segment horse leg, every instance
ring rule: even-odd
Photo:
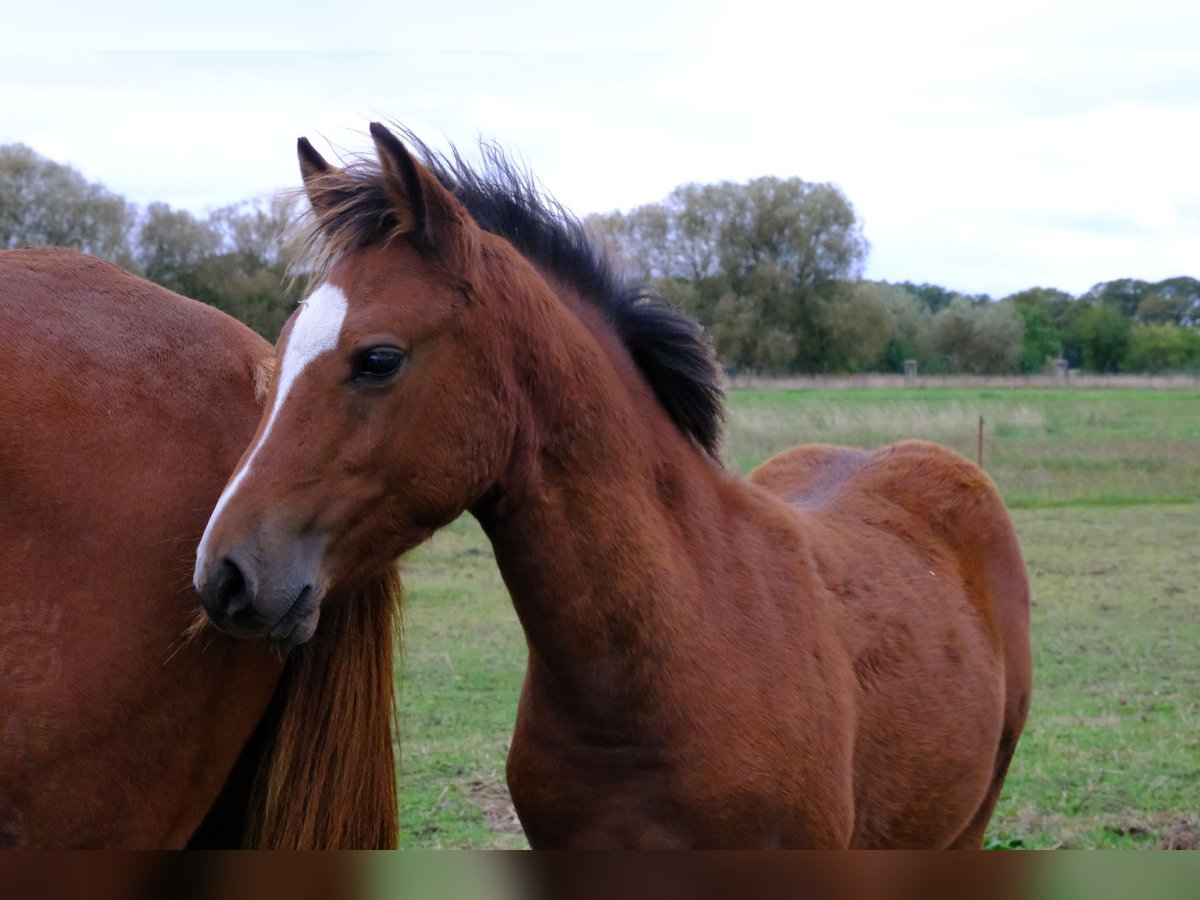
[[[969,823],[959,835],[949,844],[947,849],[982,849],[985,833],[1002,789],[1005,779],[1017,742],[1016,733],[1006,725],[1002,733],[996,759],[996,765],[993,778],[980,806]]]

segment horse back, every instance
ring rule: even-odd
[[[877,544],[874,535],[890,535],[920,560],[943,560],[957,563],[959,575],[980,615],[991,625],[999,643],[1010,632],[1019,637],[1029,612],[1028,580],[1011,520],[994,484],[982,470],[959,455],[939,445],[915,440],[890,445],[873,452],[851,448],[817,444],[800,446],[775,456],[750,474],[750,481],[790,504],[814,533],[828,532],[831,536],[847,530],[858,536],[867,553]]]

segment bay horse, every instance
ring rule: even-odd
[[[397,605],[392,574],[382,571],[324,624],[318,639],[294,651],[191,628],[203,613],[190,583],[194,547],[223,485],[256,428],[273,355],[272,346],[227,315],[151,284],[99,260],[63,248],[0,251],[0,847],[394,847],[397,827],[392,738],[392,625]]]
[[[776,456],[743,481],[719,462],[723,394],[711,348],[696,324],[618,277],[596,239],[490,144],[481,167],[430,150],[406,130],[414,154],[384,125],[373,123],[374,155],[334,167],[301,138],[299,164],[315,220],[308,237],[320,283],[289,322],[276,349],[278,371],[267,413],[214,511],[196,558],[195,583],[213,620],[247,634],[306,629],[340,586],[355,585],[468,510],[484,528],[528,641],[528,664],[506,771],[513,800],[532,847],[979,847],[1025,719],[1031,688],[1028,579],[1007,511],[990,479],[965,459],[932,444],[908,441],[873,452],[809,445]]]

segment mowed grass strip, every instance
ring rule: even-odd
[[[1017,390],[921,389],[815,390],[736,391],[729,411],[728,459],[746,473],[767,458],[798,443],[819,442],[871,448],[907,438],[919,438],[943,444],[976,461],[980,418],[984,419],[984,467],[998,485],[1010,508],[1080,505],[1123,505],[1145,503],[1191,503],[1200,501],[1200,393],[1194,391],[1025,389]]]
[[[726,458],[742,472],[795,443],[814,441],[872,447],[911,436],[940,442],[974,459],[979,415],[985,418],[985,466],[1012,507],[1033,583],[1035,676],[1034,706],[989,835],[996,844],[1035,847],[1154,847],[1173,834],[1185,844],[1200,822],[1200,487],[1200,396],[1193,392],[1105,391],[840,390],[836,391],[738,391],[732,395]],[[503,788],[503,770],[525,664],[525,642],[483,534],[473,520],[464,516],[406,560],[406,634],[400,684],[402,847],[519,847],[524,845]]]

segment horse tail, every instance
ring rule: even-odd
[[[398,805],[393,737],[396,731],[395,671],[402,597],[398,571],[393,566],[356,595],[342,597],[322,610],[320,628],[312,641],[292,651],[276,698],[279,706],[273,738],[261,757],[245,820],[244,846],[249,849],[394,849],[398,842]]]

